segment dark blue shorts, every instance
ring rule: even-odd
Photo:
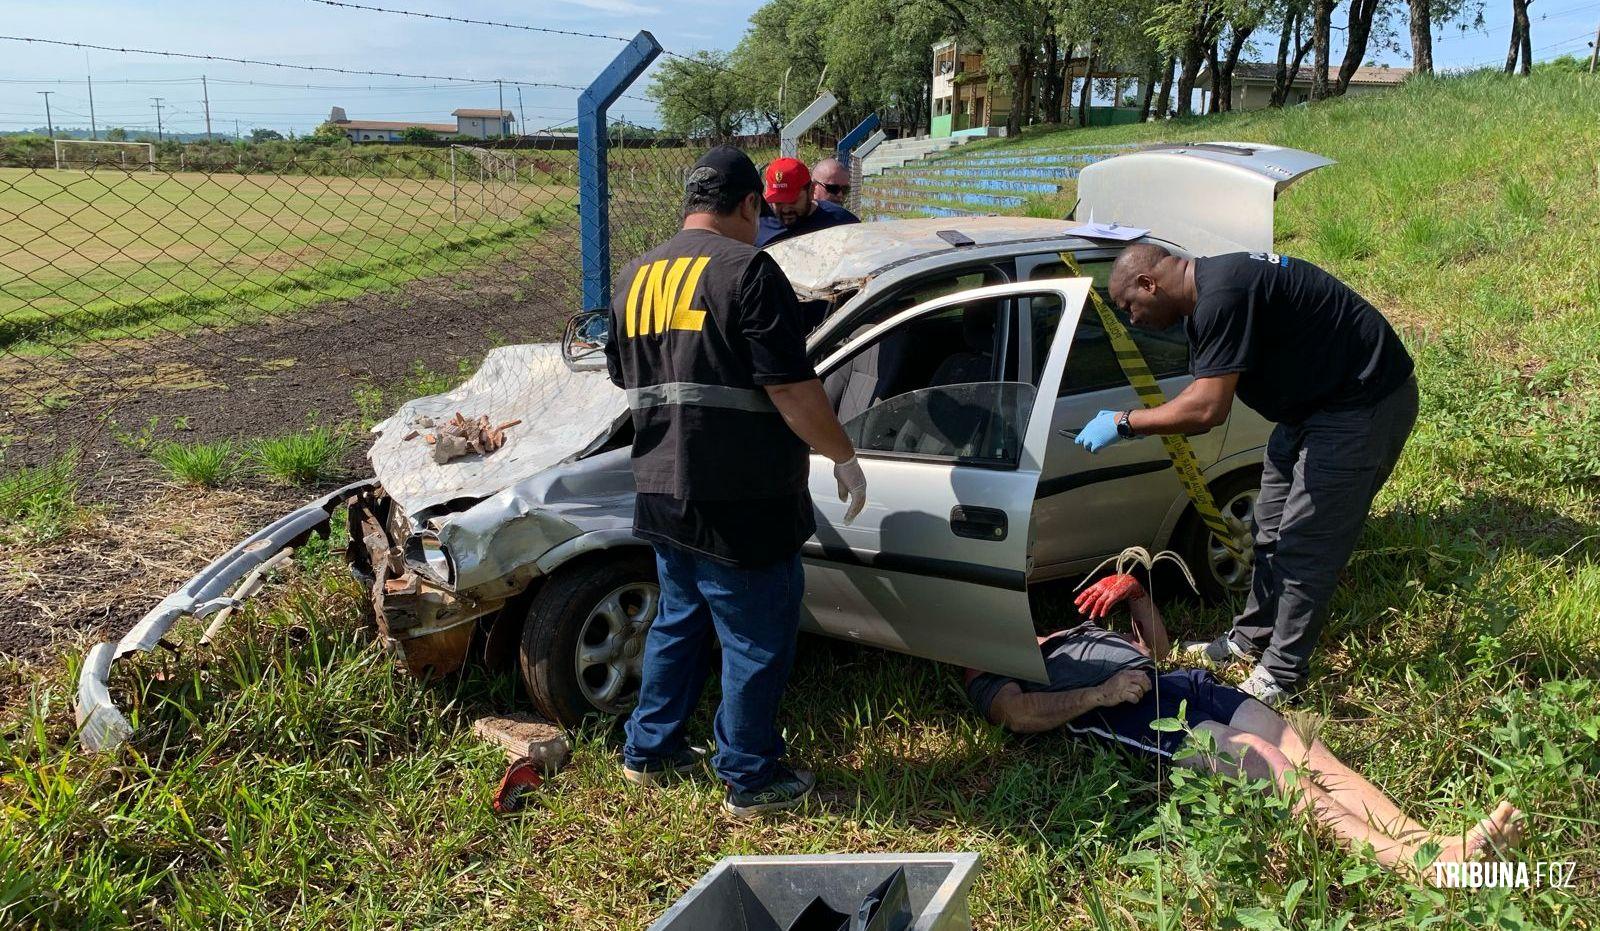
[[[1228,725],[1240,706],[1250,699],[1244,693],[1218,682],[1209,671],[1197,669],[1179,669],[1157,675],[1155,686],[1139,701],[1093,710],[1064,725],[1073,734],[1109,742],[1169,758],[1180,748],[1188,736],[1185,731],[1157,732],[1150,728],[1150,723],[1163,718],[1179,718],[1179,704],[1185,703],[1183,719],[1189,729],[1205,721]]]

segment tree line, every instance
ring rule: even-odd
[[[772,0],[753,13],[745,35],[732,50],[705,50],[664,60],[647,92],[656,101],[665,132],[698,137],[728,137],[746,133],[775,133],[825,87],[841,101],[821,128],[837,136],[874,111],[892,132],[909,134],[928,130],[934,44],[946,38],[984,54],[986,72],[1013,97],[1008,130],[1036,123],[1086,122],[1092,83],[1074,76],[1115,72],[1129,77],[1096,81],[1095,89],[1142,114],[1190,115],[1195,90],[1206,90],[1207,112],[1230,110],[1235,69],[1242,61],[1265,61],[1273,68],[1272,106],[1286,104],[1296,73],[1309,64],[1312,101],[1342,95],[1362,65],[1380,52],[1409,53],[1414,73],[1432,73],[1435,34],[1447,28],[1482,28],[1485,0]],[[1532,65],[1526,0],[1513,0],[1512,36],[1505,70],[1527,74]],[[1339,59],[1332,57],[1335,33],[1344,45]],[[1138,97],[1123,98],[1123,88],[1140,87]]]

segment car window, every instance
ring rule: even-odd
[[[879,298],[845,330],[831,337],[812,353],[814,360],[824,359],[854,337],[898,313],[935,299],[973,288],[1008,282],[1009,277],[998,265],[987,264],[947,270],[929,276],[921,276]],[[842,306],[845,301],[839,300],[834,306]]]
[[[1122,386],[1126,381],[1098,314],[1086,305],[1081,315],[1059,391],[1060,396]],[[1185,374],[1188,370],[1189,348],[1185,331],[1181,323],[1160,332],[1144,330],[1132,326],[1126,313],[1113,307],[1114,314],[1129,332],[1155,376],[1161,378]],[[1034,372],[1040,371],[1049,346],[1048,338],[1041,342],[1037,334],[1041,331],[1053,334],[1059,319],[1059,312],[1054,318],[1035,310],[1032,319]],[[1102,259],[1081,261],[1080,268],[1085,275],[1093,279],[1095,289],[1110,307],[1108,284],[1113,256]],[[1072,277],[1064,265],[1057,260],[1036,266],[1028,273],[1028,280]]]
[[[1008,364],[1007,346],[1014,343],[1016,298],[988,298],[943,308],[904,322],[857,349],[824,377],[825,388],[858,451],[1015,467],[1036,392],[1033,385],[1017,382],[1014,366]],[[1032,305],[1061,319],[1061,301],[1058,294],[1032,296]]]

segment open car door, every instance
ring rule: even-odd
[[[1078,182],[1079,203],[1074,216],[1080,221],[1142,228],[1200,257],[1242,251],[1272,251],[1274,206],[1277,195],[1310,172],[1333,163],[1331,159],[1305,151],[1257,143],[1205,142],[1155,146],[1101,161],[1083,169]]]
[[[1053,409],[1070,345],[1091,281],[1085,277],[975,288],[922,303],[857,334],[818,366],[868,478],[867,507],[847,527],[829,460],[813,456],[810,489],[818,515],[817,534],[805,546],[807,623],[822,633],[949,663],[1035,681],[1046,681],[1026,589],[1031,563],[1034,500],[1050,433]]]

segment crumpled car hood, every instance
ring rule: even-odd
[[[625,394],[611,383],[603,371],[571,371],[563,361],[558,343],[512,345],[491,350],[480,367],[466,382],[448,393],[406,401],[395,414],[373,427],[375,438],[369,457],[377,478],[390,497],[412,517],[451,501],[488,497],[559,462],[585,448],[626,410]],[[428,431],[415,424],[420,416],[440,423],[459,412],[471,418],[486,414],[493,424],[522,421],[507,431],[505,445],[489,455],[470,455],[442,464],[435,463],[422,435]],[[415,430],[420,434],[409,441],[403,438]]]

